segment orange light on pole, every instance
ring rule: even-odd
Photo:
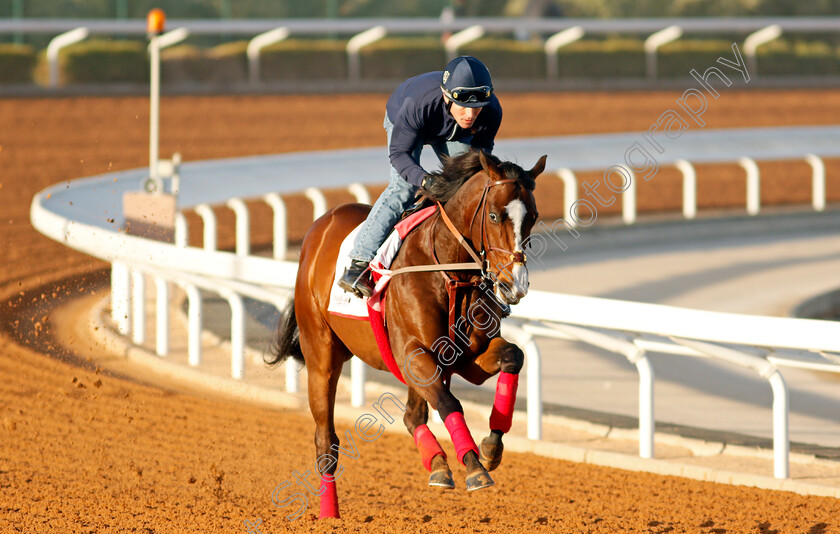
[[[164,30],[166,18],[164,11],[158,8],[151,9],[147,16],[147,32],[151,35],[160,35]]]

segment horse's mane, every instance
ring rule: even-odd
[[[482,170],[479,150],[472,149],[468,152],[452,157],[443,157],[441,169],[430,174],[443,179],[434,180],[432,187],[428,189],[421,189],[421,195],[434,201],[447,202],[467,180]],[[485,152],[486,157],[497,165],[505,179],[515,179],[528,190],[533,191],[535,187],[535,180],[518,165],[512,162],[502,162],[495,156]]]

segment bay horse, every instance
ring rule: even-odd
[[[535,178],[545,170],[545,155],[529,171],[480,151],[472,151],[444,160],[430,190],[420,189],[423,196],[438,203],[438,210],[406,236],[390,269],[396,270],[411,266],[434,266],[393,276],[382,304],[394,360],[408,381],[408,395],[403,419],[418,448],[431,485],[452,489],[455,485],[443,450],[427,425],[429,404],[439,412],[451,437],[459,462],[465,466],[467,490],[481,489],[494,484],[487,471],[498,467],[503,452],[502,435],[510,430],[519,373],[525,360],[522,349],[500,337],[500,321],[528,291],[528,277],[523,247],[538,216],[534,196]],[[345,237],[364,220],[371,206],[349,203],[330,210],[314,222],[303,239],[294,296],[282,314],[272,354],[265,358],[272,365],[293,357],[304,362],[308,371],[308,399],[315,426],[316,463],[321,479],[320,517],[339,517],[335,478],[338,444],[333,418],[337,384],[343,364],[354,355],[376,369],[387,370],[369,323],[332,314],[327,311],[340,246]],[[465,423],[462,406],[448,389],[453,373],[476,385],[499,373],[489,434],[477,448]],[[462,264],[473,261],[465,270],[448,270]]]

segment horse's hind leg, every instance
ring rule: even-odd
[[[421,455],[424,467],[430,472],[428,485],[441,487],[445,489],[454,489],[454,480],[446,459],[446,455],[436,438],[427,425],[428,417],[428,403],[413,388],[409,388],[408,398],[404,421],[409,433],[414,437],[415,443]]]
[[[337,385],[343,363],[349,356],[349,351],[328,328],[325,324],[321,330],[309,329],[305,330],[311,335],[301,336],[302,351],[305,355],[308,374],[308,394],[311,413],[316,424],[315,440],[316,452],[316,464],[321,479],[320,494],[320,518],[340,518],[335,479],[334,475],[338,465],[337,454],[339,439],[335,432],[334,419],[334,408]]]

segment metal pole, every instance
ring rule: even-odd
[[[235,212],[235,245],[236,255],[241,256],[248,256],[250,253],[250,220],[248,208],[244,201],[240,198],[233,198],[227,201],[227,206]]]
[[[116,18],[121,20],[128,18],[128,7],[127,0],[116,0],[116,8],[115,12]]]
[[[823,160],[818,156],[814,154],[808,154],[805,159],[812,169],[812,204],[815,211],[824,211],[826,202],[825,166]]]
[[[649,360],[645,355],[644,351],[639,350],[640,356],[635,361],[631,360],[636,366],[639,376],[639,456],[642,458],[654,458],[654,435],[655,431],[654,402],[654,370]]]
[[[646,55],[646,73],[648,78],[653,79],[657,78],[657,49],[662,46],[675,40],[682,36],[683,31],[681,27],[674,25],[654,33],[647,38],[644,43],[644,47]]]
[[[629,181],[628,187],[627,187],[622,196],[622,218],[624,223],[629,225],[635,223],[637,211],[636,194],[636,182],[634,174],[631,170],[625,167],[621,166],[621,170],[625,171]]]
[[[691,163],[684,159],[680,159],[674,162],[676,168],[683,174],[683,213],[685,218],[690,219],[695,219],[697,211],[696,190],[696,171]]]
[[[132,325],[131,329],[132,341],[139,346],[145,342],[145,333],[146,324],[145,307],[146,303],[145,298],[146,287],[145,282],[145,275],[141,272],[131,268],[132,313]]]
[[[128,264],[116,261],[112,263],[111,278],[111,307],[112,321],[116,324],[118,332],[122,335],[128,335],[131,330],[131,308],[130,303],[131,279]]]
[[[18,20],[23,19],[24,15],[24,0],[13,0],[12,9],[12,18]],[[23,34],[20,32],[14,32],[14,44],[23,44]]]
[[[743,157],[739,161],[739,165],[746,170],[747,192],[746,207],[748,215],[757,215],[760,210],[760,178],[759,167],[753,158]]]
[[[166,356],[169,352],[169,325],[170,321],[169,314],[169,285],[167,280],[156,276],[154,280],[156,288],[156,353],[160,356]]]
[[[149,152],[149,168],[150,178],[155,181],[158,177],[157,163],[159,158],[159,125],[160,71],[160,48],[158,40],[159,36],[155,34],[151,35],[149,48],[150,56],[150,129]]]
[[[569,219],[569,224],[575,227],[575,219],[570,216],[572,207],[578,199],[577,197],[578,189],[577,180],[574,172],[567,168],[562,168],[556,173],[564,183],[564,206],[563,215]]]
[[[244,302],[242,297],[238,294],[232,292],[227,298],[231,311],[231,376],[235,379],[240,379],[244,378],[244,372],[245,360],[244,356],[246,339],[245,335],[246,321]]]
[[[355,407],[360,407],[364,404],[365,396],[366,364],[357,357],[353,357],[351,360],[351,405]]]
[[[188,361],[190,366],[196,367],[200,365],[202,354],[202,344],[201,335],[203,327],[202,312],[203,299],[199,289],[193,285],[187,285],[185,289],[188,297]]]
[[[279,194],[275,193],[269,193],[263,197],[264,201],[269,204],[273,211],[273,258],[281,260],[285,258],[287,247],[286,222],[286,212],[285,205]]]

